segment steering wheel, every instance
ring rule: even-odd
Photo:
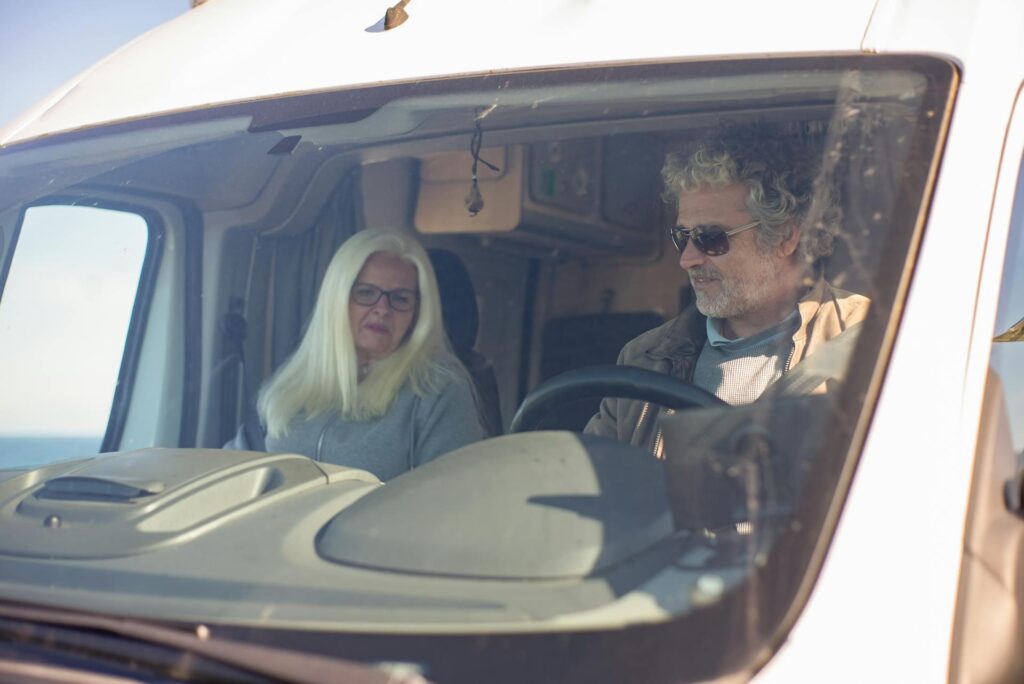
[[[666,374],[631,366],[613,365],[603,365],[572,370],[554,377],[538,386],[526,396],[510,424],[509,433],[525,432],[536,429],[545,415],[559,404],[586,396],[613,397],[646,401],[674,409],[728,406],[729,405],[712,393]]]

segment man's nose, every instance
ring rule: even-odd
[[[684,249],[680,255],[679,264],[683,270],[688,270],[693,267],[701,265],[705,263],[708,257],[699,251],[695,246],[692,240],[688,240]]]

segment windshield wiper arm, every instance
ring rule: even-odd
[[[6,620],[57,626],[82,630],[97,630],[121,637],[164,647],[206,659],[211,662],[230,666],[240,670],[287,682],[318,684],[327,681],[343,682],[347,684],[427,684],[426,680],[417,675],[401,675],[371,668],[351,661],[235,641],[212,638],[209,628],[198,626],[194,633],[140,620],[46,608],[0,603],[0,617]]]

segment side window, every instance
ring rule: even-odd
[[[1005,264],[991,358],[992,370],[1002,381],[1014,452],[1018,454],[1018,459],[1024,463],[1024,180],[1018,184]],[[1022,167],[1022,180],[1024,177],[1024,167]]]
[[[112,405],[121,375],[127,339],[152,230],[142,215],[133,212],[79,205],[44,205],[26,209],[0,291],[0,379],[5,390],[0,391],[0,467],[34,465],[99,452],[111,417]]]

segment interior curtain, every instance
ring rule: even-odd
[[[244,374],[237,403],[239,409],[253,402],[259,387],[289,356],[298,345],[312,311],[328,263],[340,245],[364,226],[360,187],[360,175],[358,167],[346,175],[332,193],[316,220],[304,231],[258,236],[254,248],[248,300],[245,307]],[[239,412],[234,427],[228,419],[222,429],[231,436],[243,414]]]

